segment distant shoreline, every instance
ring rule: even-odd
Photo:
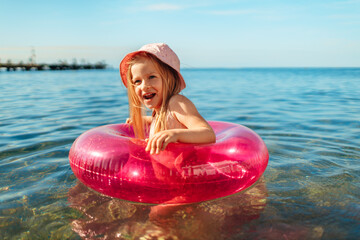
[[[26,63],[27,64],[21,63],[0,63],[0,70],[11,71],[32,71],[53,70],[74,70],[95,69],[106,69],[108,65],[102,62],[98,62],[100,63],[90,64],[78,64],[74,63],[72,64],[62,63],[54,64],[50,64],[42,63],[44,64]]]
[[[94,64],[69,64],[65,63],[53,64],[18,64],[0,63],[0,72],[29,71],[48,71],[71,70],[89,70],[93,69],[104,70],[111,70],[118,71],[118,68],[113,67],[102,62]],[[180,71],[241,71],[264,70],[300,70],[304,71],[309,70],[353,70],[359,70],[360,67],[183,67]]]

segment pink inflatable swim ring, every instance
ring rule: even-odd
[[[267,167],[269,156],[265,143],[255,132],[241,125],[230,123],[213,121],[209,122],[216,134],[216,143],[199,145],[179,143],[170,143],[164,151],[157,155],[151,155],[144,150],[146,145],[145,141],[134,138],[134,132],[128,124],[117,124],[98,127],[85,132],[76,139],[70,150],[69,156],[71,168],[78,179],[91,188],[105,195],[135,202],[158,204],[177,204],[198,202],[223,197],[240,192],[254,184],[260,177]]]

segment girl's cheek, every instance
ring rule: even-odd
[[[135,89],[135,92],[138,97],[140,97],[141,91],[140,93],[139,89]]]

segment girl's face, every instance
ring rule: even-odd
[[[141,102],[148,108],[157,111],[160,109],[162,101],[163,95],[162,82],[163,80],[157,69],[152,61],[147,58],[140,57],[136,63],[132,65],[131,70],[132,79],[132,83],[134,87],[135,93]]]

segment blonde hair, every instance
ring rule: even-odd
[[[128,88],[129,108],[130,117],[134,131],[136,137],[143,139],[145,138],[145,132],[148,131],[145,124],[143,116],[145,116],[145,108],[136,94],[132,80],[131,67],[141,58],[146,58],[150,60],[154,65],[156,69],[160,75],[162,79],[162,102],[158,114],[153,111],[152,115],[155,120],[154,134],[155,133],[168,129],[166,127],[166,118],[170,100],[172,96],[178,94],[181,90],[181,86],[180,77],[176,70],[175,70],[166,64],[162,62],[153,55],[145,52],[141,52],[136,55],[128,62],[127,83]]]

